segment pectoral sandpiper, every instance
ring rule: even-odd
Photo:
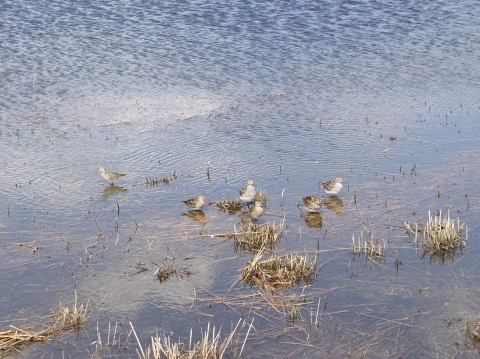
[[[341,190],[344,186],[340,183],[343,182],[342,178],[338,177],[335,180],[324,182],[319,181],[318,185],[320,186],[321,185],[325,190],[327,194],[337,195]]]
[[[254,207],[250,209],[250,217],[255,220],[258,220],[264,213],[263,203],[262,202],[257,200],[255,203]]]
[[[185,200],[183,200],[181,201],[194,210],[198,210],[204,207],[206,203],[205,204],[205,199],[206,199],[204,195],[200,195],[200,196],[191,199]]]
[[[317,212],[321,209],[322,205],[322,199],[318,197],[314,196],[305,196],[307,197],[303,197],[303,201],[306,212],[307,211],[311,213],[313,212]]]
[[[114,181],[122,177],[126,176],[126,174],[122,174],[113,172],[108,172],[105,167],[101,167],[99,170],[99,171],[104,179],[108,181],[109,181],[112,185]]]
[[[253,202],[254,201],[256,192],[253,186],[254,182],[252,179],[248,179],[247,182],[247,187],[240,190],[239,192],[240,196],[240,200],[241,200],[243,204],[248,204]]]

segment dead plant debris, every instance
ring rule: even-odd
[[[162,179],[157,176],[148,178],[147,176],[146,178],[146,186],[157,186],[162,183],[169,185],[173,180],[183,176],[183,170],[179,175],[175,170],[171,178],[169,175],[165,175]]]
[[[227,348],[230,352],[228,357],[240,358],[246,341],[254,322],[248,324],[242,319],[240,319],[228,337],[221,341],[220,336],[221,329],[216,331],[215,327],[211,328],[209,323],[206,331],[202,331],[201,340],[196,342],[193,341],[192,329],[190,332],[190,337],[181,339],[177,342],[173,342],[170,336],[161,335],[157,334],[151,337],[151,345],[144,351],[133,326],[130,321],[130,326],[139,346],[140,351],[136,351],[141,359],[151,358],[151,353],[155,359],[189,359],[193,358],[198,359],[220,359],[224,357]],[[241,343],[238,338],[234,338],[236,330],[242,323],[249,328],[243,341],[243,345],[240,347]]]
[[[466,346],[470,341],[472,347],[478,347],[480,343],[480,321],[477,319],[473,321],[471,321],[467,320],[466,313],[465,314],[464,323],[464,327],[463,327],[458,331],[463,331],[465,335],[465,342]]]
[[[292,253],[279,256],[272,254],[270,258],[262,260],[266,252],[261,250],[252,261],[247,263],[245,267],[241,269],[240,280],[246,285],[259,285],[262,289],[268,286],[290,288],[295,284],[299,285],[303,282],[306,285],[310,285],[317,278],[316,257],[309,259],[309,255],[302,256],[297,253]]]
[[[79,307],[77,307],[77,296],[75,291],[75,300],[73,308],[63,307],[60,302],[60,310],[51,314],[43,319],[53,318],[53,323],[48,325],[37,323],[37,324],[22,328],[17,328],[12,325],[9,326],[14,329],[8,331],[0,332],[0,356],[5,353],[13,350],[17,351],[24,345],[34,342],[42,342],[59,333],[71,329],[80,330],[84,325],[88,318],[86,315],[88,308],[88,302],[84,309],[83,304]]]
[[[386,246],[385,241],[382,243],[373,239],[373,234],[369,231],[362,231],[360,235],[356,241],[354,234],[352,234],[352,256],[365,256],[366,259],[378,264],[378,260],[383,260],[386,256],[385,250]]]
[[[453,255],[457,249],[465,248],[468,241],[468,229],[463,222],[461,225],[459,219],[455,220],[450,219],[449,212],[443,218],[441,210],[437,215],[432,216],[429,210],[428,220],[424,228],[418,228],[418,223],[415,224],[415,230],[412,224],[404,222],[406,230],[411,235],[413,235],[415,245],[418,246],[418,233],[422,233],[422,245],[425,252],[432,254],[443,252],[449,252]],[[462,238],[461,233],[465,231],[465,239]]]
[[[277,227],[273,221],[273,224],[267,223],[260,225],[250,222],[242,228],[238,235],[234,237],[234,247],[235,251],[242,250],[248,252],[257,252],[265,248],[272,250],[275,248],[279,238],[283,235],[283,223]]]
[[[188,267],[185,267],[175,268],[173,264],[166,265],[164,264],[159,264],[157,269],[154,273],[154,274],[158,279],[160,283],[161,283],[165,282],[169,280],[171,276],[175,275],[178,279],[179,276],[183,278],[184,277],[189,277],[192,273]]]
[[[232,214],[236,213],[241,210],[243,205],[242,204],[239,198],[232,198],[234,199],[226,198],[228,199],[222,198],[221,200],[216,202],[219,211],[227,212]]]

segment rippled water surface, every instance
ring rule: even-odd
[[[254,323],[242,354],[246,357],[361,357],[396,358],[477,357],[478,351],[459,329],[478,315],[479,279],[480,83],[480,4],[476,1],[331,1],[315,4],[308,2],[221,3],[217,2],[0,2],[0,273],[0,332],[38,322],[62,303],[72,304],[75,287],[79,301],[92,307],[87,327],[78,334],[66,332],[45,345],[31,345],[12,357],[90,358],[96,350],[97,325],[105,343],[109,324],[120,323],[125,350],[98,350],[94,357],[138,357],[128,322],[132,322],[144,347],[156,331],[177,338],[200,334],[210,322],[226,334],[241,317]],[[320,270],[314,285],[272,294],[237,283],[239,271],[255,255],[234,250],[232,239],[206,236],[229,233],[240,227],[240,217],[219,211],[213,203],[199,216],[189,216],[182,200],[204,194],[210,202],[237,196],[249,177],[254,179],[256,188],[266,190],[269,201],[260,223],[285,222],[285,234],[276,249],[278,254],[295,253],[316,255]],[[425,224],[429,213],[441,211],[468,225],[468,246],[445,261],[416,250],[404,229],[404,222]],[[385,246],[386,257],[382,262],[351,256],[352,233],[357,239],[366,228]],[[161,284],[153,274],[160,262],[192,271],[188,279],[175,278]],[[304,194],[325,197],[320,216],[306,216],[297,205]],[[339,198],[329,198],[316,184],[340,176],[345,180]],[[111,187],[97,171],[101,167],[128,175]],[[285,303],[295,299],[300,314],[293,322]],[[147,179],[169,177],[170,184],[147,185]],[[240,329],[242,341],[248,328]]]

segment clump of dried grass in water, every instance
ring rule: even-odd
[[[174,268],[173,264],[166,265],[164,264],[159,264],[157,269],[154,273],[154,274],[158,279],[161,283],[165,282],[169,280],[171,276],[175,275],[178,279],[178,276],[185,277],[186,275],[186,277],[190,276],[191,272],[188,267],[183,267],[178,269]]]
[[[460,225],[460,221],[457,217],[457,221],[450,219],[449,210],[447,213],[447,217],[442,217],[442,213],[440,210],[439,215],[432,217],[429,210],[429,219],[425,227],[422,231],[422,243],[424,250],[428,251],[431,253],[438,251],[445,251],[465,247],[468,239],[468,233],[467,231],[465,242],[460,235],[464,230],[464,223]]]
[[[242,250],[248,252],[257,252],[263,249],[263,248],[274,249],[279,239],[283,234],[283,228],[284,226],[283,221],[280,225],[276,226],[274,221],[272,224],[268,223],[260,225],[253,223],[248,223],[248,225],[244,226],[239,235],[234,237],[234,247],[235,251]]]
[[[373,237],[373,233],[369,231],[362,231],[356,242],[354,234],[352,232],[352,252],[353,256],[360,256],[364,255],[366,259],[371,261],[376,264],[378,264],[377,260],[383,260],[386,256],[386,245],[384,240],[383,245],[378,241],[374,241]],[[363,236],[365,232],[365,237]]]
[[[222,198],[221,200],[217,202],[217,207],[218,207],[220,211],[227,212],[232,214],[236,213],[241,210],[243,206],[242,203],[239,198],[232,198],[234,199],[226,198],[228,199]]]
[[[192,329],[190,332],[189,343],[181,340],[177,343],[172,342],[171,337],[157,334],[151,337],[151,345],[144,352],[131,322],[130,325],[140,348],[140,353],[137,348],[137,355],[142,359],[150,359],[152,354],[154,359],[220,359],[224,357],[226,350],[230,348],[230,353],[229,358],[240,358],[245,344],[254,321],[250,325],[242,346],[239,350],[239,342],[234,342],[234,336],[237,329],[244,320],[240,319],[237,324],[228,337],[221,342],[220,337],[220,329],[217,333],[215,327],[211,328],[209,323],[206,331],[202,333],[201,341],[193,342]]]
[[[307,285],[311,284],[317,278],[316,259],[316,255],[311,261],[308,255],[302,256],[297,253],[286,254],[279,256],[274,255],[267,259],[261,260],[266,251],[260,251],[254,258],[252,262],[248,262],[246,266],[241,270],[240,280],[246,285],[259,285],[262,289],[268,286],[290,288],[295,284],[300,285],[302,282]]]
[[[54,322],[50,325],[38,324],[23,328],[17,328],[11,325],[10,325],[14,330],[0,332],[0,354],[8,351],[20,349],[21,345],[37,342],[44,341],[50,337],[56,335],[62,331],[74,329],[78,332],[84,325],[88,318],[86,315],[88,308],[88,302],[84,309],[83,304],[79,307],[77,307],[77,296],[75,290],[75,299],[73,308],[63,307],[60,302],[60,309],[58,312],[54,312],[45,318],[53,318]],[[39,327],[44,328],[37,331],[31,329]]]
[[[429,217],[427,223],[424,228],[419,230],[417,224],[415,230],[413,230],[412,225],[405,223],[406,229],[415,235],[415,245],[418,245],[418,232],[422,233],[422,244],[424,251],[433,254],[440,252],[453,252],[457,249],[466,247],[466,244],[468,240],[468,228],[464,227],[464,223],[460,224],[460,219],[454,220],[450,219],[449,212],[442,219],[442,212],[440,211],[436,216],[432,216],[429,210]],[[461,232],[466,231],[465,240],[461,237]]]

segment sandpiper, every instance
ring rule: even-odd
[[[250,217],[254,220],[258,220],[264,213],[263,203],[260,201],[258,199],[255,203],[254,207],[250,209]]]
[[[99,170],[99,171],[104,179],[108,181],[109,181],[112,185],[114,181],[122,177],[126,176],[126,174],[122,174],[113,172],[108,172],[105,167],[102,166]]]
[[[253,186],[254,182],[252,179],[248,179],[247,182],[247,187],[242,189],[239,191],[240,197],[241,202],[244,204],[248,204],[254,202],[256,192]]]
[[[303,197],[303,201],[304,205],[306,211],[311,212],[309,213],[317,212],[321,209],[322,205],[322,199],[318,197],[314,196],[305,196],[307,197]]]
[[[186,200],[182,200],[183,203],[190,207],[194,210],[199,210],[205,206],[205,196],[203,195],[199,195],[198,197]]]
[[[332,181],[324,182],[319,181],[318,185],[320,186],[321,185],[325,190],[327,194],[331,194],[336,195],[340,192],[343,187],[344,186],[340,183],[343,182],[342,178],[338,177],[336,179]]]

